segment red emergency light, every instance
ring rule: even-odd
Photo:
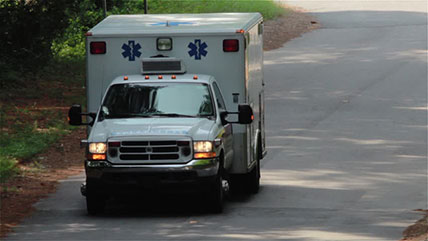
[[[239,50],[239,43],[238,39],[227,39],[223,40],[223,51],[226,52],[238,52]]]
[[[106,52],[106,42],[90,42],[90,53],[93,54],[105,54]]]

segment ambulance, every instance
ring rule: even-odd
[[[86,113],[78,103],[69,109],[69,124],[74,125],[88,125],[88,138],[80,143],[86,148],[85,173],[87,182],[81,187],[86,199],[88,213],[94,215],[104,211],[106,202],[111,196],[120,195],[153,193],[147,191],[192,191],[201,194],[207,208],[215,212],[222,212],[225,195],[229,189],[242,190],[249,193],[257,193],[260,185],[260,160],[266,155],[265,136],[263,62],[263,19],[260,13],[214,13],[210,14],[179,14],[113,15],[106,18],[86,33],[87,63],[86,89],[87,93]]]

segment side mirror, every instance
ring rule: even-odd
[[[69,109],[68,115],[69,123],[71,125],[82,125],[82,109],[80,105],[76,104]]]
[[[70,126],[71,125],[76,125],[74,126],[83,125],[87,125],[92,126],[96,117],[96,114],[94,113],[82,113],[82,110],[81,105],[77,104],[74,104],[69,110],[68,117]],[[87,123],[83,123],[82,120],[82,115],[91,117],[91,122]]]
[[[243,124],[251,124],[254,118],[253,111],[250,105],[244,104],[238,106],[238,123]]]

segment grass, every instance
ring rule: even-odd
[[[41,129],[42,128],[35,128],[32,126],[28,127],[24,127],[21,131],[12,134],[6,133],[0,133],[0,144],[2,147],[0,151],[0,158],[3,158],[13,160],[28,160],[34,155],[47,148],[59,138],[65,134],[70,132],[71,128],[67,126],[63,123],[59,123],[55,126]]]
[[[66,122],[67,107],[75,103],[85,104],[84,91],[82,87],[84,83],[84,64],[78,62],[66,61],[60,62],[56,61],[52,61],[47,67],[38,73],[32,75],[28,75],[23,78],[28,83],[21,83],[21,87],[17,88],[12,86],[0,90],[0,139],[0,183],[5,183],[8,179],[21,172],[17,163],[22,162],[35,162],[31,157],[45,150],[63,136],[71,132],[74,128],[70,126]]]
[[[149,1],[149,13],[153,14],[166,13],[205,13],[228,12],[260,12],[263,16],[265,20],[273,19],[281,15],[286,14],[286,10],[280,7],[271,0],[182,0],[178,1],[174,0],[164,0],[162,1]]]
[[[16,165],[17,162],[16,159],[0,156],[0,183],[2,183],[2,184],[8,180],[11,177],[19,173],[20,171],[18,167]]]

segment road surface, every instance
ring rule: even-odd
[[[160,200],[160,204],[147,207],[146,203],[137,211],[124,207],[115,207],[109,214],[98,217],[90,217],[86,215],[84,198],[78,192],[82,176],[73,177],[62,182],[59,191],[36,205],[37,211],[20,225],[6,240],[273,240],[399,240],[403,229],[421,217],[413,209],[427,208],[427,3],[423,1],[308,1],[287,2],[304,8],[317,17],[322,27],[287,43],[283,48],[265,53],[266,110],[268,155],[262,162],[262,188],[257,196],[233,198],[227,205],[223,215],[213,215],[195,210],[173,199]],[[140,208],[138,202],[129,205]]]

